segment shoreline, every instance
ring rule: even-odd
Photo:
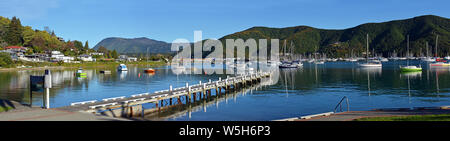
[[[0,68],[0,72],[18,71],[23,70],[43,70],[48,69],[53,70],[72,69],[81,68],[79,67],[86,68],[102,68],[115,67],[120,64],[123,62],[94,62],[96,63],[91,62],[91,63],[70,64],[69,64],[57,66],[33,66],[29,68],[16,68],[18,67],[10,68]],[[156,61],[154,62],[139,62],[123,63],[124,64],[132,66],[147,65],[149,65],[153,67],[158,66],[162,66],[167,65],[167,63],[160,61]]]

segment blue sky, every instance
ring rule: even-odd
[[[9,17],[16,16],[20,18],[23,25],[27,25],[40,30],[47,26],[54,30],[57,35],[66,39],[84,41],[88,40],[91,48],[103,39],[109,37],[121,37],[130,38],[143,37],[170,42],[178,38],[183,38],[193,41],[193,30],[203,30],[203,38],[219,38],[225,35],[244,30],[254,26],[281,27],[304,25],[327,29],[342,29],[356,26],[363,23],[372,22],[382,22],[391,20],[404,19],[422,15],[432,14],[448,18],[450,14],[450,1],[446,0],[332,0],[214,0],[44,0],[0,0],[0,16]]]

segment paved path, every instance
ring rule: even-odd
[[[31,107],[21,104],[17,102],[6,100],[0,100],[0,106],[4,107],[9,106],[15,108],[4,112],[0,112],[0,121],[127,121],[128,119],[110,117],[106,116],[101,116],[89,113],[73,112],[63,110],[55,109],[43,109],[39,107]]]
[[[294,121],[351,121],[355,119],[363,118],[368,117],[375,117],[396,116],[404,116],[417,115],[438,114],[450,114],[450,109],[429,109],[425,110],[392,110],[372,111],[355,111],[345,112],[329,115],[331,116],[323,116],[315,117],[308,119],[299,119]]]
[[[0,113],[0,121],[126,121],[129,119],[116,118],[104,116],[95,115],[90,113],[72,112],[55,109],[31,109],[31,110],[9,111]]]

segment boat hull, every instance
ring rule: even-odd
[[[430,66],[437,66],[435,67],[444,66],[450,66],[450,64],[430,64]]]
[[[399,69],[403,72],[413,72],[422,71],[422,68],[401,68]]]
[[[360,67],[382,67],[382,64],[359,64]]]
[[[143,71],[146,73],[154,73],[156,71],[152,69],[147,69]]]

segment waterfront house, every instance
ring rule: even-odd
[[[5,47],[5,51],[6,50],[18,53],[20,52],[25,53],[26,52],[28,48],[19,46],[7,46],[9,47]]]
[[[9,46],[4,48],[5,50],[0,51],[2,52],[9,53],[13,61],[14,60],[19,60],[19,58],[24,56],[24,54],[27,50],[29,48],[18,46]]]
[[[93,52],[88,55],[95,56],[93,55],[103,56],[105,54],[101,52]]]
[[[81,55],[77,58],[85,62],[89,62],[93,61],[93,60],[92,56],[84,54],[82,55]]]
[[[75,58],[74,57],[66,56],[60,52],[58,51],[51,51],[51,61],[56,62],[62,61],[66,63],[69,63],[75,60]]]
[[[128,56],[127,61],[132,62],[138,61],[137,60],[137,58],[135,57],[129,57]]]

